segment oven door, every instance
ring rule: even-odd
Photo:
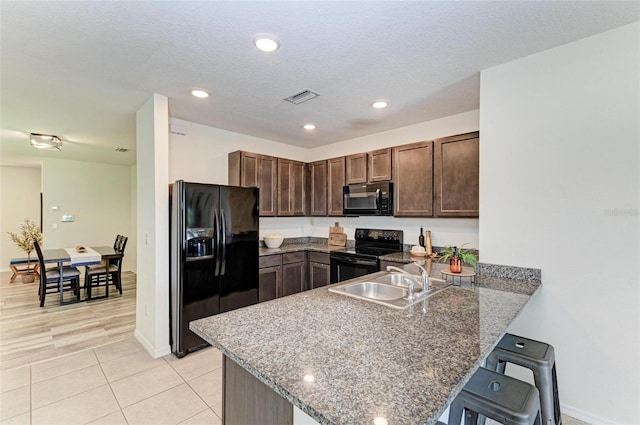
[[[330,254],[330,265],[331,283],[335,283],[370,274],[378,271],[378,262],[376,258],[367,257],[363,257],[355,255],[345,254]]]

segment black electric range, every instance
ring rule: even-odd
[[[403,251],[403,232],[398,230],[366,229],[358,228],[355,232],[355,244],[354,248],[349,248],[344,251],[330,253],[330,265],[331,283],[334,283],[358,277],[378,271],[379,267],[379,257],[391,253]]]

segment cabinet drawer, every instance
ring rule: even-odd
[[[277,255],[273,255],[263,256],[259,257],[259,268],[265,268],[269,267],[280,266],[281,265],[282,255],[278,254]]]
[[[309,261],[312,262],[320,263],[325,264],[330,264],[330,256],[328,253],[314,252],[309,252]]]
[[[282,255],[282,262],[283,264],[287,264],[299,262],[304,262],[305,260],[305,253],[306,252],[302,251],[300,252],[286,253]]]

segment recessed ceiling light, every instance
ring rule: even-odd
[[[315,377],[312,375],[308,374],[303,377],[304,381],[309,382],[313,382],[315,381]]]
[[[35,133],[30,133],[30,142],[31,146],[37,149],[48,150],[55,150],[62,151],[62,141],[58,136]]]
[[[264,52],[273,52],[279,49],[280,45],[280,40],[276,37],[270,34],[259,34],[253,37],[253,41],[254,45],[260,50]]]
[[[190,93],[194,96],[200,98],[205,98],[209,97],[209,93],[207,91],[199,89],[195,89]]]
[[[309,130],[313,130],[317,127],[314,124],[310,123],[303,125],[303,127],[304,129]]]
[[[377,100],[372,103],[372,106],[377,109],[381,109],[386,107],[388,106],[388,102],[384,100]]]

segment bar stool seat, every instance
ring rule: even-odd
[[[561,425],[562,421],[559,402],[554,350],[553,346],[542,342],[507,333],[488,357],[486,363],[486,368],[504,374],[507,363],[512,363],[529,369],[533,372],[535,383],[540,395],[540,401],[542,420],[543,425]]]
[[[532,385],[508,376],[481,367],[474,374],[450,406],[448,425],[460,425],[463,413],[465,417],[465,425],[477,424],[481,416],[487,417],[506,425],[541,425],[539,394],[537,389]]]

